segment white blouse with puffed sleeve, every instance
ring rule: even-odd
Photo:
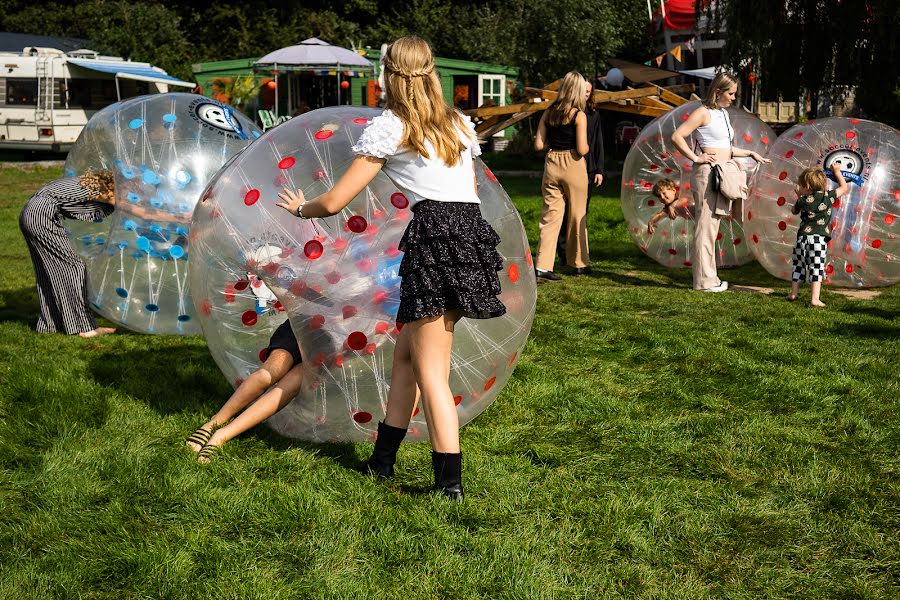
[[[451,202],[480,203],[474,184],[474,158],[482,153],[475,134],[474,125],[468,116],[461,115],[467,130],[458,129],[459,139],[465,148],[461,153],[461,160],[455,165],[449,166],[442,161],[429,140],[424,141],[430,158],[423,157],[414,150],[399,146],[404,132],[403,122],[390,111],[385,111],[370,122],[352,149],[355,154],[386,159],[383,170],[407,197],[411,205],[424,200]]]

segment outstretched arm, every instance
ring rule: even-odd
[[[361,155],[355,158],[346,172],[330,190],[314,199],[306,202],[302,190],[293,191],[286,189],[277,196],[283,200],[275,205],[283,208],[295,216],[299,216],[297,212],[299,207],[303,206],[303,218],[324,218],[338,213],[352,201],[376,176],[385,163],[385,159]]]
[[[834,190],[836,199],[844,195],[850,190],[849,185],[844,178],[841,172],[839,161],[832,162],[831,168],[838,185],[838,187]]]
[[[754,159],[757,163],[762,163],[767,164],[772,161],[763,157],[755,151],[748,150],[735,147],[732,147],[732,157],[750,157]]]

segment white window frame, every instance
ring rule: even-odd
[[[478,74],[478,106],[482,106],[488,98],[496,100],[496,106],[505,106],[506,87],[505,83],[506,79],[505,75],[483,74]],[[493,93],[485,94],[486,82],[500,81],[499,99]],[[504,133],[502,130],[492,137],[503,137]]]

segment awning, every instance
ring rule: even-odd
[[[194,88],[198,84],[180,80],[167,74],[161,69],[150,66],[139,66],[125,62],[121,63],[110,63],[93,60],[73,59],[69,58],[66,63],[95,71],[114,75],[121,78],[158,83],[177,86]]]
[[[678,72],[661,69],[621,59],[610,58],[605,61],[612,66],[620,69],[628,80],[634,83],[645,83],[678,76]]]
[[[692,76],[704,79],[711,80],[715,77],[718,69],[721,69],[721,67],[708,67],[700,69],[684,70],[678,71],[682,74]]]

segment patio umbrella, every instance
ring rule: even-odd
[[[352,50],[332,45],[317,38],[309,38],[298,44],[276,50],[262,57],[254,63],[254,69],[272,69],[276,74],[276,87],[277,85],[277,72],[280,67],[289,70],[333,70],[338,72],[338,93],[340,93],[340,86],[341,70],[374,70],[373,64],[364,57]],[[277,92],[276,94],[276,114],[277,112]]]

